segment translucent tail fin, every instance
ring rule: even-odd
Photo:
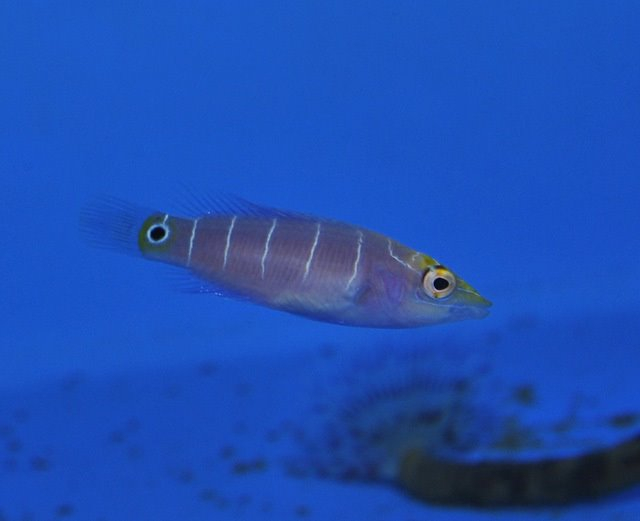
[[[116,251],[133,255],[140,255],[138,243],[138,235],[143,223],[153,211],[114,197],[106,196],[96,197],[81,210],[79,222],[81,234],[89,244],[95,247]]]

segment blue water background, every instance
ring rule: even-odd
[[[542,324],[530,339],[497,351],[491,362],[498,374],[541,383],[567,401],[573,392],[596,396],[614,412],[640,406],[636,377],[640,358],[638,329],[640,266],[640,5],[636,2],[246,2],[6,2],[0,5],[0,313],[0,424],[25,432],[21,449],[1,453],[15,462],[0,469],[0,512],[8,519],[49,519],[68,504],[77,519],[176,519],[177,512],[187,512],[185,519],[329,519],[485,519],[491,514],[433,508],[414,502],[393,489],[290,479],[273,464],[267,475],[252,472],[245,482],[214,466],[200,471],[210,479],[239,479],[239,493],[260,496],[233,508],[211,508],[201,490],[174,481],[151,454],[130,468],[97,442],[132,417],[154,409],[136,446],[154,446],[154,435],[190,439],[177,412],[168,407],[169,422],[155,389],[166,380],[189,383],[189,370],[207,361],[230,368],[220,382],[238,370],[256,387],[284,402],[318,371],[316,366],[291,361],[324,345],[363,353],[372,346],[450,339],[468,346],[497,332],[507,340],[519,324]],[[237,301],[177,292],[161,266],[88,248],[78,234],[78,214],[94,194],[108,194],[173,212],[188,188],[212,194],[231,191],[255,202],[346,220],[380,231],[447,263],[495,303],[486,320],[408,331],[353,329],[309,321]],[[241,405],[217,395],[196,397],[186,392],[178,407],[195,433],[219,421],[226,441],[211,441],[212,452],[237,434],[237,421],[263,433],[287,407],[266,414],[260,398]],[[637,494],[577,511],[568,509],[548,515],[640,518],[640,500]],[[86,404],[68,409],[54,390],[71,378],[83,381]],[[133,398],[123,405],[104,389],[123,378]],[[588,336],[571,335],[576,323],[595,328]],[[194,444],[194,462],[208,450],[206,439]],[[271,454],[249,437],[245,450]],[[38,457],[50,458],[51,468],[38,470]],[[371,498],[383,495],[385,507],[373,508]],[[195,418],[196,407],[207,409],[200,423]]]

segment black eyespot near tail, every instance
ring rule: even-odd
[[[116,251],[133,255],[140,255],[138,243],[138,235],[143,224],[153,211],[114,197],[102,196],[94,199],[81,210],[79,222],[81,234],[88,243],[95,247]]]

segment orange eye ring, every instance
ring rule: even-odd
[[[454,274],[442,266],[433,266],[426,271],[423,280],[423,287],[428,296],[434,299],[439,299],[448,297],[456,289],[456,279]]]

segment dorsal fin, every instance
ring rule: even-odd
[[[229,215],[246,216],[260,218],[289,217],[302,219],[317,220],[313,216],[306,214],[260,205],[249,201],[233,194],[221,193],[223,194],[206,194],[198,193],[192,189],[185,189],[185,195],[182,197],[178,207],[192,217],[199,217],[209,215]]]

